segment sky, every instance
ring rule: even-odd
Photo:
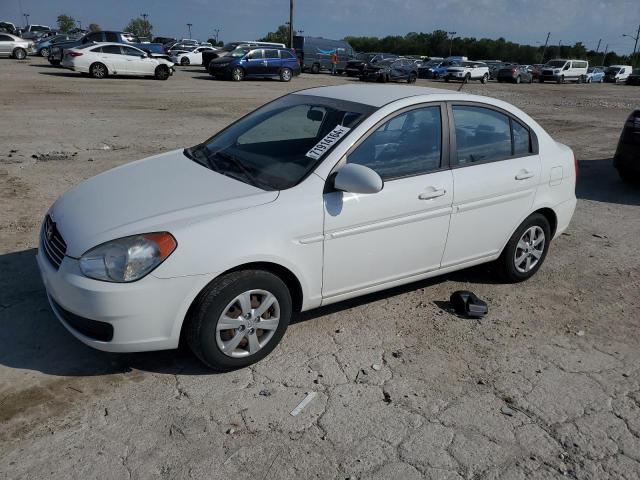
[[[547,32],[551,32],[550,44],[572,44],[580,40],[589,48],[595,49],[601,38],[601,52],[607,45],[618,53],[630,53],[635,41],[621,34],[635,35],[640,23],[640,0],[295,0],[294,28],[303,30],[305,35],[339,39],[349,35],[381,36],[403,34],[413,31],[429,32],[438,29],[457,32],[458,36],[496,38],[502,37],[516,42],[534,45],[544,43]],[[192,24],[192,38],[203,40],[213,36],[214,29],[220,29],[219,38],[224,41],[252,40],[262,36],[288,20],[289,0],[0,0],[0,21],[8,20],[20,25],[24,24],[23,12],[30,14],[30,23],[54,26],[58,14],[65,13],[81,21],[84,27],[95,21],[104,29],[121,30],[134,17],[147,12],[155,35],[188,38],[187,22]]]

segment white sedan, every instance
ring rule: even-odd
[[[147,53],[137,48],[117,43],[94,43],[66,50],[62,62],[63,67],[93,76],[100,79],[112,75],[151,76],[161,80],[166,80],[173,74],[173,63],[165,59],[151,56]]]
[[[198,357],[212,369],[227,370],[246,366],[266,356],[282,338],[293,315],[298,312],[486,262],[494,262],[505,282],[520,282],[533,276],[543,264],[552,240],[566,230],[575,209],[576,164],[572,150],[554,140],[529,115],[501,100],[438,89],[400,86],[346,85],[301,90],[268,103],[200,144],[130,163],[89,179],[62,195],[49,210],[42,226],[37,260],[53,311],[69,331],[86,344],[105,351],[126,352],[176,348],[182,335]]]
[[[176,64],[183,66],[194,65],[202,65],[202,52],[216,50],[215,48],[206,46],[201,46],[196,48],[191,51],[179,51],[172,55],[172,61]]]

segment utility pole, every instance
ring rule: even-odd
[[[293,49],[294,48],[293,44],[294,32],[293,18],[294,14],[294,0],[290,0],[289,13],[289,48]]]
[[[146,21],[149,15],[150,14],[145,13],[141,13],[140,16],[144,19],[142,20]]]
[[[30,14],[26,13],[22,15],[25,17],[25,27],[29,25],[29,20]]]
[[[633,52],[631,57],[631,61],[632,67],[634,66],[636,53],[639,39],[640,39],[640,26],[639,24],[636,36],[625,34],[621,35],[624,37],[628,37],[634,39],[635,42]]]
[[[214,33],[216,44],[215,46],[217,46],[218,42],[218,37],[220,29],[214,29],[213,31]]]
[[[608,50],[608,43],[605,47],[605,48],[602,61],[602,65],[604,68],[604,65],[606,57]]]
[[[549,32],[548,32],[544,46],[542,54],[541,63],[544,63],[544,59],[548,45],[551,33]]]
[[[597,47],[595,51],[596,55],[598,55],[596,54],[600,51],[599,50],[601,43],[602,39],[599,39]]]
[[[560,39],[558,45],[559,50],[558,53],[558,57],[561,57],[562,56],[561,51],[562,46],[562,42]]]
[[[452,31],[447,33],[450,39],[450,44],[449,57],[453,56],[452,55],[452,50],[453,36],[458,32]]]
[[[191,28],[193,24],[192,23],[188,23],[185,25],[187,25],[189,33],[189,39],[191,39]]]

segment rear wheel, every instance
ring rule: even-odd
[[[410,84],[415,83],[417,78],[417,75],[414,73],[410,73],[407,82]]]
[[[40,50],[40,55],[45,58],[47,58],[49,55],[49,49],[45,47]]]
[[[190,65],[190,61],[189,58],[185,57],[183,57],[180,62],[181,66],[186,66]]]
[[[292,78],[292,70],[288,68],[285,68],[281,69],[280,74],[279,76],[281,81],[285,82],[289,82]]]
[[[517,84],[520,84],[521,82],[521,77],[519,76],[517,76],[515,80],[516,85]]]
[[[161,65],[157,66],[154,73],[154,77],[159,80],[166,80],[168,79],[170,75],[169,68],[165,65]]]
[[[97,79],[101,79],[105,78],[108,74],[108,72],[107,68],[104,64],[97,62],[91,65],[89,70],[92,77]]]
[[[582,84],[583,82],[583,76],[579,76],[577,82],[578,84]]]
[[[484,74],[481,80],[482,85],[487,83],[489,79],[489,75],[488,74]]]
[[[232,80],[237,81],[242,81],[244,78],[244,71],[242,68],[236,67],[231,71],[231,76]]]
[[[314,63],[311,67],[310,71],[314,74],[318,74],[320,71],[320,65],[316,63]]]
[[[535,212],[527,218],[516,230],[505,247],[497,263],[498,269],[503,280],[510,283],[520,282],[531,278],[538,270],[546,258],[551,238],[551,231],[549,223],[545,216]]]
[[[13,50],[12,55],[15,59],[19,60],[23,60],[26,58],[27,54],[26,50],[22,48],[17,48]]]
[[[209,367],[218,371],[226,371],[245,367],[258,361],[267,356],[276,346],[284,335],[292,315],[292,304],[291,295],[285,283],[278,277],[270,272],[259,270],[247,270],[230,273],[222,276],[210,283],[196,299],[185,324],[185,339],[196,356]]]

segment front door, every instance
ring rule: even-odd
[[[442,263],[443,268],[465,263],[498,254],[516,228],[530,212],[540,179],[541,165],[535,140],[527,128],[501,111],[472,104],[453,104],[451,108],[455,129],[453,179],[455,190],[449,235]]]
[[[101,60],[107,67],[110,73],[126,74],[126,60],[122,54],[120,45],[105,45],[99,49],[95,49],[94,52],[98,53]]]
[[[247,76],[262,76],[266,74],[266,62],[264,58],[264,52],[261,48],[257,50],[254,50],[248,54],[245,58],[246,59],[245,70]]]
[[[447,145],[447,132],[442,127],[442,105],[431,104],[402,112],[385,121],[347,155],[346,162],[365,165],[376,171],[385,181],[382,191],[369,195],[335,191],[324,194],[325,219],[324,246],[323,295],[324,299],[336,299],[357,291],[378,289],[395,281],[402,282],[439,268],[447,237],[453,196],[452,174],[443,160],[443,145]]]

